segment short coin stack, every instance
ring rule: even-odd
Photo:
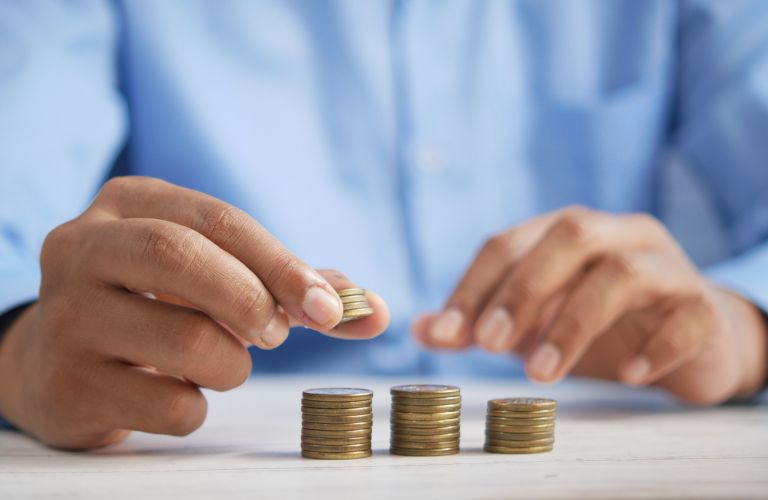
[[[459,452],[461,395],[458,387],[441,385],[403,385],[391,388],[392,401],[391,414],[391,443],[390,452],[397,455],[420,456],[433,456],[454,454]]]
[[[322,388],[304,390],[302,400],[302,427],[301,440],[302,456],[307,458],[335,460],[363,458],[371,456],[372,414],[372,391],[366,389],[348,388]]]
[[[343,307],[343,311],[342,322],[345,322],[366,317],[372,315],[374,312],[367,300],[365,290],[361,288],[351,288],[338,291],[338,294],[341,299]]]
[[[536,398],[506,398],[488,401],[486,432],[485,451],[495,453],[523,454],[547,452],[552,451],[554,443],[554,431],[556,408],[557,404],[555,400]]]

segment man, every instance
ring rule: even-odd
[[[571,373],[637,384],[657,384],[687,402],[705,404],[750,397],[766,379],[766,325],[759,309],[768,305],[768,167],[768,8],[763,1],[679,1],[315,2],[126,2],[5,2],[0,5],[0,169],[0,300],[5,335],[0,348],[0,414],[13,425],[56,447],[86,448],[118,442],[131,430],[185,435],[203,423],[206,407],[199,386],[228,391],[243,382],[252,368],[246,347],[281,350],[254,353],[253,371],[331,370],[348,373],[517,374],[516,352],[531,379],[552,383]],[[695,266],[658,219],[660,170],[667,152],[681,158],[706,188],[728,239],[730,258],[704,269]],[[341,305],[333,289],[368,286],[375,316],[340,325]],[[386,329],[392,311],[388,333],[368,342],[339,342],[298,329],[286,343],[290,325],[303,325],[332,337],[367,340]],[[415,314],[413,335],[434,350],[461,350],[455,355],[424,353],[409,337],[407,324]]]

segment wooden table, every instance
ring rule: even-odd
[[[159,497],[184,499],[211,498],[415,499],[430,498],[727,498],[768,497],[768,406],[691,409],[676,405],[652,390],[633,390],[602,383],[571,382],[551,387],[534,386],[521,381],[441,380],[461,386],[464,399],[461,455],[431,458],[390,456],[387,451],[388,437],[389,386],[413,380],[318,377],[256,379],[228,394],[210,393],[209,419],[202,429],[187,438],[134,434],[122,445],[90,453],[70,453],[51,450],[18,433],[0,432],[0,498],[96,498],[110,500]],[[355,386],[375,389],[374,457],[350,461],[320,461],[299,458],[300,390],[319,386]],[[486,399],[515,395],[555,397],[560,403],[554,452],[537,455],[498,455],[481,452]]]

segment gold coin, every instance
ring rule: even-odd
[[[460,394],[460,389],[454,386],[444,385],[419,384],[405,385],[395,386],[390,389],[391,396],[399,396],[417,398],[458,397]]]
[[[391,425],[391,433],[400,433],[412,436],[416,435],[419,436],[432,436],[444,434],[460,433],[460,427],[458,423],[455,425],[451,425],[439,427],[417,427],[395,424]]]
[[[553,424],[546,425],[512,426],[487,422],[486,425],[486,430],[489,431],[511,433],[532,433],[551,432],[555,429]]]
[[[370,405],[364,407],[340,409],[338,408],[322,408],[306,407],[302,405],[302,414],[309,415],[332,415],[343,416],[364,415],[372,414],[372,409]]]
[[[518,411],[489,410],[487,412],[488,416],[513,419],[544,418],[549,418],[553,419],[556,418],[556,411],[547,410],[545,411],[532,411],[528,412]]]
[[[335,460],[357,459],[370,457],[373,452],[370,450],[340,453],[317,452],[306,450],[302,450],[302,457],[314,459]]]
[[[408,434],[396,431],[391,432],[391,439],[400,441],[415,442],[432,442],[456,440],[460,439],[460,432],[428,435],[418,435]]]
[[[345,304],[364,301],[367,302],[367,297],[364,293],[359,295],[350,295],[342,297],[341,296],[341,301],[343,305]]]
[[[407,405],[392,403],[392,410],[402,413],[432,413],[453,412],[460,411],[461,407],[461,404],[442,405],[427,406],[429,405]]]
[[[425,420],[402,420],[394,418],[390,419],[391,424],[399,429],[424,428],[438,428],[452,426],[460,426],[460,419],[456,418],[452,419],[438,420],[433,421]]]
[[[555,410],[557,406],[557,402],[555,400],[543,398],[532,398],[519,397],[515,398],[509,398],[493,399],[488,401],[488,410],[519,411],[550,410]]]
[[[305,408],[328,409],[340,410],[351,409],[364,409],[362,408],[370,409],[373,401],[370,399],[354,401],[319,401],[304,399],[302,399],[301,405],[303,410]]]
[[[314,429],[303,427],[301,433],[302,437],[313,437],[327,439],[350,439],[365,438],[370,439],[372,432],[372,427],[352,430],[324,430]]]
[[[372,421],[352,423],[328,423],[312,422],[302,421],[302,429],[329,430],[346,431],[368,429],[372,428]]]
[[[370,316],[374,314],[374,310],[371,307],[367,308],[357,309],[349,311],[344,311],[342,318],[342,322],[344,322],[362,318]]]
[[[445,449],[454,448],[459,446],[459,440],[453,440],[438,442],[423,442],[407,441],[391,439],[390,444],[392,448],[415,449]]]
[[[554,436],[554,432],[525,433],[509,433],[505,432],[485,431],[486,439],[494,439],[510,441],[526,441],[550,438]]]
[[[431,421],[451,419],[455,419],[459,418],[461,414],[460,410],[443,412],[423,413],[411,413],[398,411],[394,409],[391,412],[391,417],[396,420],[404,420],[409,421],[413,420],[420,421]]]
[[[555,419],[551,417],[514,418],[500,417],[497,416],[488,415],[487,421],[498,424],[514,426],[515,425],[531,425],[554,424]]]
[[[310,444],[326,446],[342,446],[358,444],[371,444],[371,436],[367,436],[356,438],[324,438],[309,436],[302,434],[301,439],[301,444]]]
[[[400,396],[391,396],[392,405],[421,406],[445,405],[460,404],[461,402],[461,396],[440,397],[432,398],[424,398]]]
[[[327,415],[312,415],[304,413],[302,416],[302,422],[331,423],[351,424],[354,423],[371,423],[373,418],[372,413],[356,415],[349,416]]]
[[[358,301],[356,302],[347,303],[343,304],[343,312],[347,313],[346,312],[358,309],[370,308],[370,304],[366,301]]]
[[[353,444],[340,446],[334,446],[318,445],[302,442],[301,446],[302,450],[308,451],[332,453],[343,453],[361,451],[367,451],[371,449],[370,443]]]
[[[344,297],[356,295],[365,295],[366,291],[362,288],[348,288],[350,289],[345,289],[337,291],[338,296],[343,298]]]
[[[524,441],[512,440],[506,440],[494,439],[487,437],[485,443],[486,446],[510,447],[514,448],[519,447],[550,446],[554,444],[554,438],[548,438]]]
[[[437,456],[450,455],[459,453],[459,446],[443,449],[420,449],[396,448],[390,447],[390,453],[395,455],[414,456]]]
[[[341,401],[345,402],[358,401],[371,401],[373,396],[373,392],[367,389],[353,388],[316,388],[303,391],[302,395],[304,400],[310,400],[323,402],[332,401]]]
[[[493,453],[514,454],[528,454],[548,452],[553,450],[553,445],[525,447],[512,447],[492,446],[484,445],[484,451]]]

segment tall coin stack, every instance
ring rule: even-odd
[[[353,288],[342,290],[337,292],[342,301],[343,309],[343,314],[341,322],[351,321],[372,315],[374,312],[367,300],[365,289],[359,288]]]
[[[397,455],[420,456],[433,456],[454,454],[459,453],[461,397],[459,387],[440,385],[403,385],[391,388],[392,403],[391,412],[391,443],[390,452]]]
[[[520,454],[538,453],[552,451],[554,443],[554,430],[557,402],[551,399],[531,398],[505,398],[488,401],[486,427],[485,451],[495,453]]]
[[[372,415],[372,391],[366,389],[350,388],[321,388],[304,390],[302,400],[302,425],[301,440],[302,456],[306,458],[336,460],[364,458],[371,455]]]

